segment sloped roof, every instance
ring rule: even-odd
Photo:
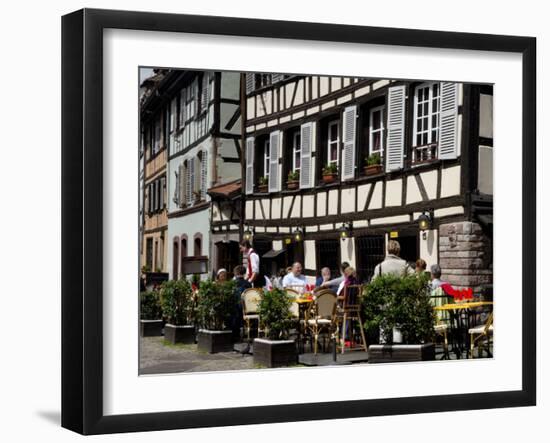
[[[241,195],[241,180],[239,179],[234,181],[220,185],[212,187],[207,191],[210,196],[215,198],[216,197],[221,198],[232,199]]]

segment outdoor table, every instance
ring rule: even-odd
[[[458,359],[462,358],[462,354],[465,349],[469,353],[469,342],[465,348],[464,343],[464,336],[468,341],[468,336],[467,332],[471,326],[470,323],[470,317],[473,309],[488,306],[492,306],[494,302],[481,301],[476,302],[472,302],[450,303],[435,307],[434,310],[439,311],[446,311],[450,313],[451,319],[451,332],[454,337],[451,351],[455,353]]]

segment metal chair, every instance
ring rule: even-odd
[[[258,336],[260,331],[258,308],[259,303],[263,293],[260,288],[249,288],[244,290],[242,294],[243,319],[245,323],[245,327],[247,332],[247,340],[250,341],[250,334],[251,324],[255,321],[257,326]]]
[[[313,337],[314,341],[314,353],[317,355],[319,334],[326,331],[330,334],[335,331],[337,326],[336,319],[337,297],[335,293],[330,290],[323,290],[318,293],[312,309],[312,318],[307,319],[307,326]]]
[[[361,316],[361,298],[363,289],[363,285],[351,285],[343,287],[343,296],[340,297],[342,301],[342,306],[337,312],[337,331],[338,341],[342,355],[346,351],[345,340],[349,328],[350,347],[347,350],[351,351],[360,350],[367,352],[367,343],[364,330],[363,323]],[[359,331],[359,341],[358,346],[354,346],[355,342],[356,331],[353,325],[358,326]]]

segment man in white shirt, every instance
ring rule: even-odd
[[[254,287],[260,287],[264,286],[265,282],[259,278],[260,260],[258,255],[252,248],[251,244],[249,240],[243,240],[240,244],[240,250],[246,258],[247,267],[246,278],[250,283]]]
[[[301,274],[302,270],[302,266],[299,262],[295,262],[292,267],[291,272],[286,275],[283,279],[282,284],[283,288],[287,287],[306,286],[306,277]]]

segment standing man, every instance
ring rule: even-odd
[[[249,240],[242,240],[240,244],[240,250],[242,254],[247,256],[247,267],[246,280],[254,287],[263,287],[265,283],[264,279],[260,277],[260,260],[258,255],[252,248],[251,244]]]

